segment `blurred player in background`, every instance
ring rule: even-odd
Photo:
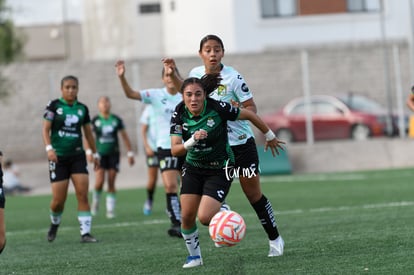
[[[92,205],[91,209],[92,215],[96,215],[98,211],[102,192],[106,177],[108,187],[106,197],[106,218],[115,218],[116,194],[116,189],[115,184],[117,173],[119,172],[120,156],[120,148],[118,134],[120,135],[127,150],[128,164],[133,167],[135,161],[130,140],[125,128],[123,121],[120,117],[115,114],[111,113],[111,103],[109,97],[103,96],[98,99],[98,106],[99,114],[92,119],[92,128],[95,135],[96,147],[100,157],[100,166],[95,172],[95,184],[92,199]],[[93,161],[92,150],[87,146],[86,154],[89,161]]]
[[[146,158],[147,172],[148,176],[148,180],[146,185],[147,197],[143,207],[143,211],[144,215],[150,215],[152,211],[155,190],[158,177],[159,163],[157,155],[156,136],[157,127],[152,105],[146,105],[145,108],[140,117],[141,131],[143,142]]]

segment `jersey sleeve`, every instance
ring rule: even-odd
[[[83,125],[91,123],[91,120],[89,110],[87,106],[85,104],[84,106],[85,114],[84,116]]]
[[[53,121],[54,118],[56,113],[55,101],[49,101],[45,109],[43,116],[44,119],[49,121]]]
[[[253,95],[243,77],[243,76],[236,71],[233,72],[237,75],[232,79],[234,79],[233,83],[234,91],[237,97],[239,102],[244,102],[254,97],[253,96]]]
[[[228,120],[233,121],[237,120],[238,117],[240,112],[240,109],[234,106],[229,103],[222,101],[216,101],[212,99],[212,103],[216,106],[214,107],[220,115],[220,117],[224,120]]]
[[[180,107],[184,104],[181,103],[179,104],[178,104],[171,117],[170,124],[170,135],[173,135],[182,136],[183,132],[183,125],[182,116],[180,115],[183,109],[183,108]]]

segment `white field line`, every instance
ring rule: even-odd
[[[278,215],[291,215],[307,213],[316,213],[327,212],[359,210],[370,209],[376,209],[398,207],[407,207],[414,206],[414,201],[403,201],[399,202],[395,202],[374,204],[369,204],[358,206],[348,206],[328,207],[308,209],[295,209],[291,210],[279,211],[274,214]],[[155,219],[146,221],[136,222],[127,222],[99,225],[101,224],[93,224],[93,228],[101,228],[128,227],[132,226],[136,227],[145,225],[160,224],[168,224],[171,222],[167,219]],[[42,233],[46,234],[47,228],[43,230],[27,230],[15,231],[11,232],[6,230],[8,236],[33,234]],[[77,227],[71,227],[66,226],[59,229],[59,231],[62,231],[78,229],[78,225]],[[245,216],[255,216],[257,215],[252,213],[250,214],[245,214]]]

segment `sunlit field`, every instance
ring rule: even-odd
[[[162,188],[157,189],[154,212],[151,216],[144,216],[141,209],[146,195],[144,189],[119,190],[117,197],[117,217],[109,221],[102,210],[93,221],[92,234],[101,242],[94,244],[81,244],[76,215],[76,200],[72,194],[68,197],[62,223],[55,241],[51,244],[45,240],[49,224],[49,196],[21,196],[7,197],[6,210],[7,245],[0,257],[0,274],[414,274],[414,184],[414,169],[342,173],[276,176],[262,178],[262,189],[274,206],[280,231],[285,241],[285,255],[268,259],[268,240],[253,210],[235,180],[227,200],[232,208],[243,216],[247,225],[246,237],[238,245],[228,248],[215,248],[208,235],[208,228],[199,225],[201,246],[204,266],[186,270],[182,269],[187,253],[183,239],[169,237],[166,232],[169,227],[169,221],[165,213],[165,198]]]

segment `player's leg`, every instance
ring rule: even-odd
[[[6,244],[6,236],[4,214],[4,208],[0,207],[0,254],[1,254]]]
[[[105,169],[101,167],[95,171],[95,182],[94,189],[92,194],[92,198],[91,211],[92,215],[96,215],[99,209],[100,200],[102,195],[104,182],[105,180]]]
[[[245,144],[232,147],[235,157],[236,162],[235,166],[240,170],[239,179],[243,191],[256,213],[264,229],[268,236],[270,249],[268,256],[279,256],[283,254],[284,242],[279,233],[273,208],[270,201],[267,198],[262,192],[260,182],[260,177],[258,168],[259,166],[259,159],[256,145],[253,138]]]
[[[152,208],[154,199],[154,195],[156,187],[156,185],[158,177],[158,171],[159,167],[158,162],[158,158],[155,156],[147,156],[147,175],[148,179],[146,184],[147,198],[145,202],[143,207],[143,211],[144,215],[150,215],[152,211]]]
[[[62,179],[64,180],[56,181],[51,183],[52,193],[52,198],[50,204],[50,216],[51,224],[47,236],[47,240],[52,243],[56,237],[58,228],[60,225],[65,203],[67,196],[67,192],[69,184],[69,179]]]
[[[167,209],[167,213],[171,221],[171,228],[167,232],[170,236],[181,237],[180,223],[181,225],[180,202],[178,196],[178,179],[180,178],[180,174],[183,158],[175,157],[171,155],[171,149],[159,149],[157,153],[159,160],[161,175],[166,195]]]
[[[87,243],[98,242],[90,233],[91,232],[92,218],[90,207],[88,199],[89,185],[89,178],[86,159],[84,154],[74,157],[70,172],[71,176],[72,183],[73,183],[78,204],[78,219],[80,226],[81,242]]]
[[[116,169],[112,168],[108,170],[108,188],[106,196],[106,214],[107,218],[114,218],[115,216],[116,196],[116,189],[115,184],[117,173],[118,173]]]

